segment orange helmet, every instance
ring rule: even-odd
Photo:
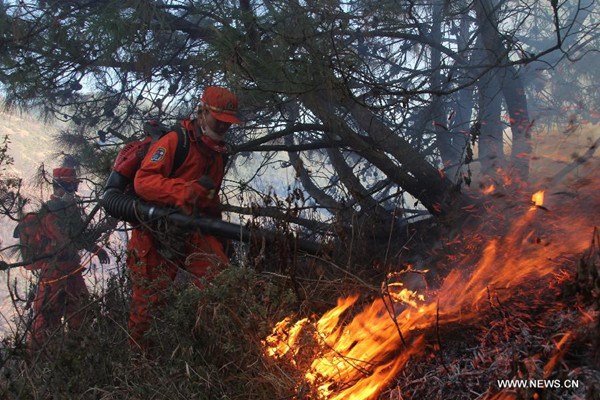
[[[53,169],[53,181],[67,183],[77,183],[81,181],[77,176],[76,170],[74,168],[66,167],[61,167]]]
[[[76,172],[74,168],[66,167],[62,167],[53,169],[53,176],[52,181],[54,188],[59,187],[69,193],[77,192],[78,186],[81,180],[77,176]]]
[[[220,121],[238,124],[241,122],[237,116],[238,102],[237,97],[231,92],[225,88],[213,86],[209,86],[205,90],[201,98],[200,106],[206,108],[211,114],[215,118]]]

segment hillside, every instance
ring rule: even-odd
[[[10,141],[9,149],[11,155],[14,159],[13,172],[27,179],[41,162],[52,164],[53,154],[55,151],[55,145],[51,136],[58,130],[57,126],[45,123],[28,115],[21,115],[13,113],[0,112],[0,137],[8,136]]]

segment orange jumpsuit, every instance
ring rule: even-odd
[[[82,242],[82,238],[86,236],[82,229],[85,222],[75,202],[65,201],[52,195],[51,200],[44,205],[47,211],[39,220],[38,225],[45,243],[43,254],[53,254],[59,249],[63,249],[59,253],[50,258],[40,260],[30,265],[26,269],[39,271],[39,281],[33,304],[34,317],[28,346],[30,351],[34,351],[41,347],[49,336],[60,327],[63,317],[71,329],[77,329],[82,325],[85,300],[89,294],[82,274],[83,268],[80,264],[79,248],[89,247],[89,243]]]
[[[178,137],[177,132],[170,132],[152,144],[134,178],[134,188],[138,197],[147,202],[163,206],[176,206],[188,214],[196,213],[217,218],[221,218],[219,191],[224,173],[224,155],[196,139],[192,120],[183,120],[182,125],[187,131],[190,144],[188,153],[183,163],[175,172],[172,168]],[[127,262],[131,275],[133,290],[132,302],[130,308],[129,327],[131,344],[146,349],[147,343],[143,338],[150,325],[154,308],[163,302],[162,295],[175,278],[179,267],[183,268],[197,278],[206,277],[210,270],[216,272],[218,267],[228,262],[222,243],[216,238],[197,231],[184,234],[171,240],[179,241],[178,252],[172,256],[165,257],[165,251],[160,251],[163,244],[152,231],[151,226],[138,226],[133,231],[128,247],[129,254]],[[215,185],[213,193],[198,183],[198,179],[206,175],[210,177]],[[195,283],[201,287],[200,281],[196,278]]]

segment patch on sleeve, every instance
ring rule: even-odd
[[[163,159],[166,153],[166,149],[163,147],[159,147],[154,153],[151,158],[150,161],[153,162],[157,162]]]

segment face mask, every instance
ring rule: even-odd
[[[209,148],[214,151],[220,153],[227,153],[228,149],[226,144],[225,144],[221,141],[218,142],[214,140],[207,135],[202,135],[200,140]]]

